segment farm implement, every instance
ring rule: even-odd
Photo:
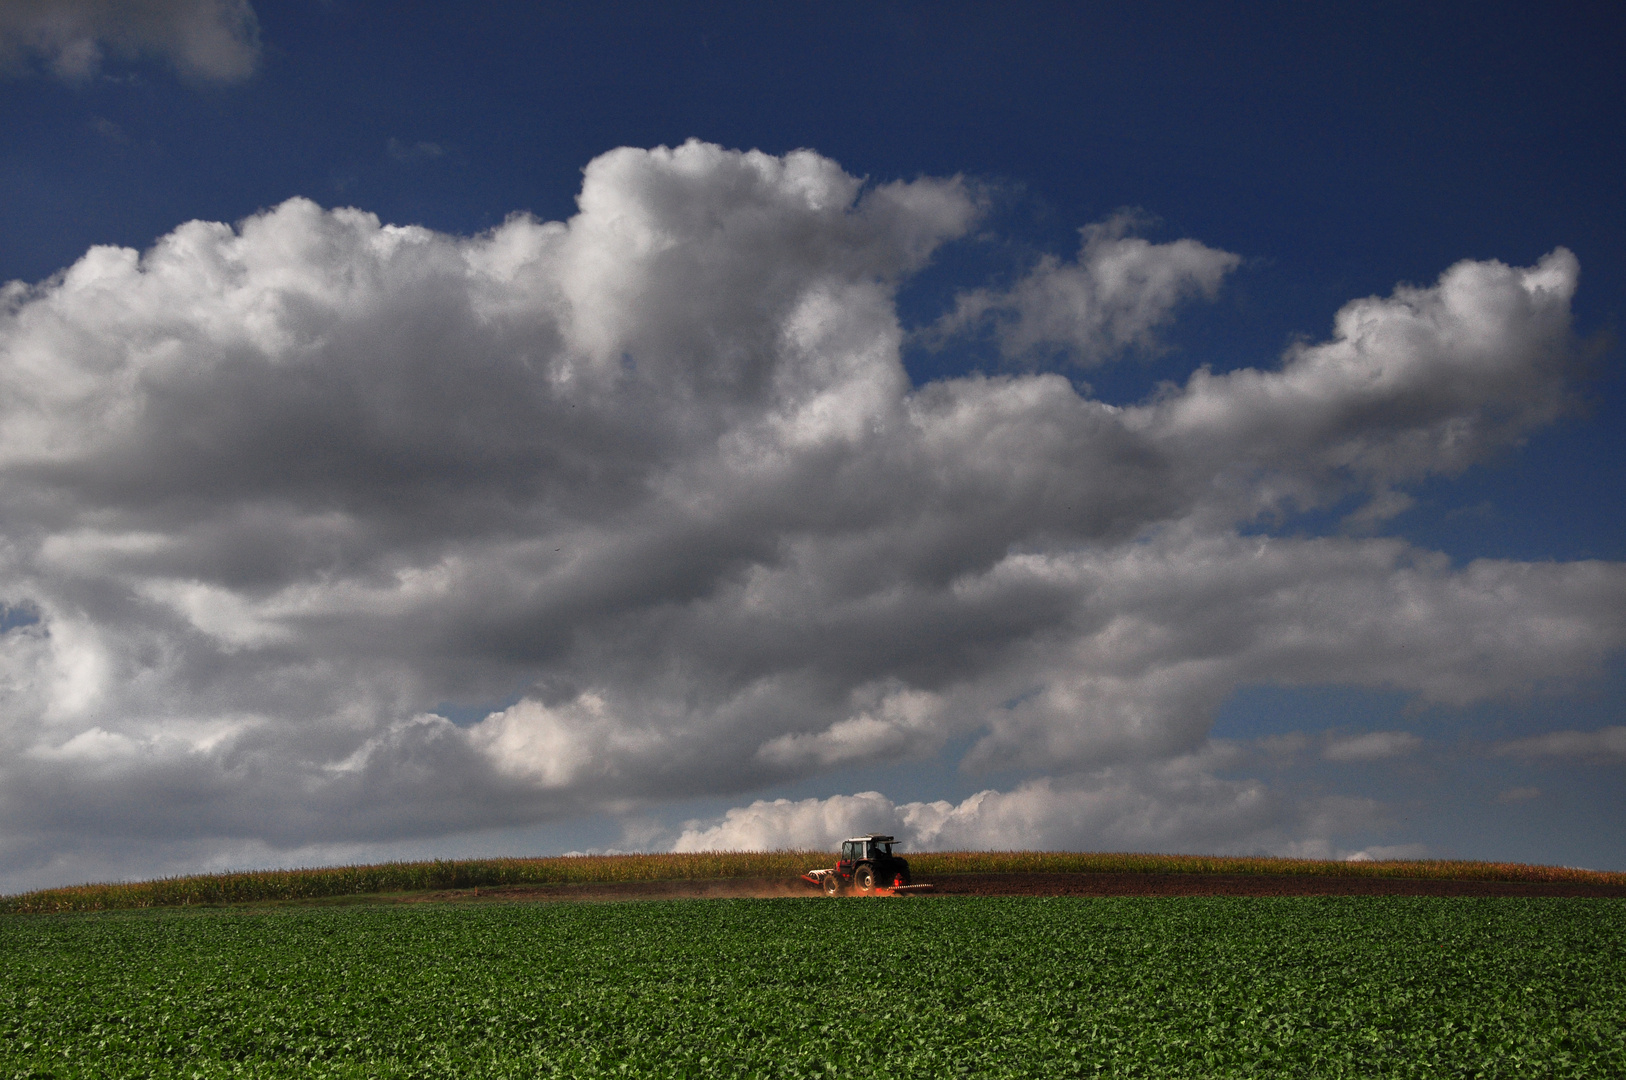
[[[801,875],[802,881],[822,889],[828,895],[834,897],[850,891],[862,895],[904,895],[929,891],[934,887],[929,884],[912,884],[907,860],[893,853],[894,836],[871,834],[843,841],[836,867],[810,870]]]

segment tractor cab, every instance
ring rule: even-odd
[[[891,836],[872,836],[868,837],[849,839],[843,843],[840,860],[845,863],[856,863],[860,861],[893,858],[892,846],[895,841]]]

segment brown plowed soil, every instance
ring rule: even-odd
[[[1294,875],[1221,875],[1177,873],[989,873],[939,876],[933,879],[934,890],[919,896],[1415,896],[1626,897],[1626,886],[1585,883],[1545,883]],[[523,902],[817,896],[818,892],[798,879],[740,879],[649,881],[558,885],[523,885],[429,892],[384,899],[399,902]]]
[[[1517,896],[1626,897],[1626,886],[1588,883],[1549,883],[1296,875],[1235,875],[1167,873],[948,874],[934,879],[938,895],[1018,896]]]
[[[502,902],[654,900],[700,898],[756,898],[818,895],[817,891],[795,879],[732,878],[728,879],[640,881],[546,885],[517,885],[414,893],[384,898],[404,903],[485,901]]]

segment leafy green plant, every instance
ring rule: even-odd
[[[1626,900],[1396,898],[940,899],[837,904],[811,898],[537,905],[288,908],[269,910],[155,911],[0,919],[0,1077],[179,1076],[586,1077],[1039,1076],[1592,1077],[1626,1074]]]

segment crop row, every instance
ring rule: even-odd
[[[906,1077],[1204,1076],[1595,1077],[1626,1074],[1626,901],[1408,898],[960,899],[834,904],[811,898],[604,904],[172,910],[0,920],[0,1077],[255,1076],[501,1077],[505,1076],[792,1077],[867,1075]]]
[[[300,900],[339,896],[485,887],[661,880],[793,877],[807,868],[829,864],[829,852],[775,851],[771,852],[718,852],[425,861],[281,870],[249,871],[169,878],[133,883],[90,884],[0,897],[0,913],[39,913]],[[1348,862],[1298,859],[1147,854],[1012,851],[1006,852],[933,852],[910,854],[916,878],[965,873],[1028,872],[1261,874],[1626,884],[1626,874],[1521,864],[1438,860]]]

